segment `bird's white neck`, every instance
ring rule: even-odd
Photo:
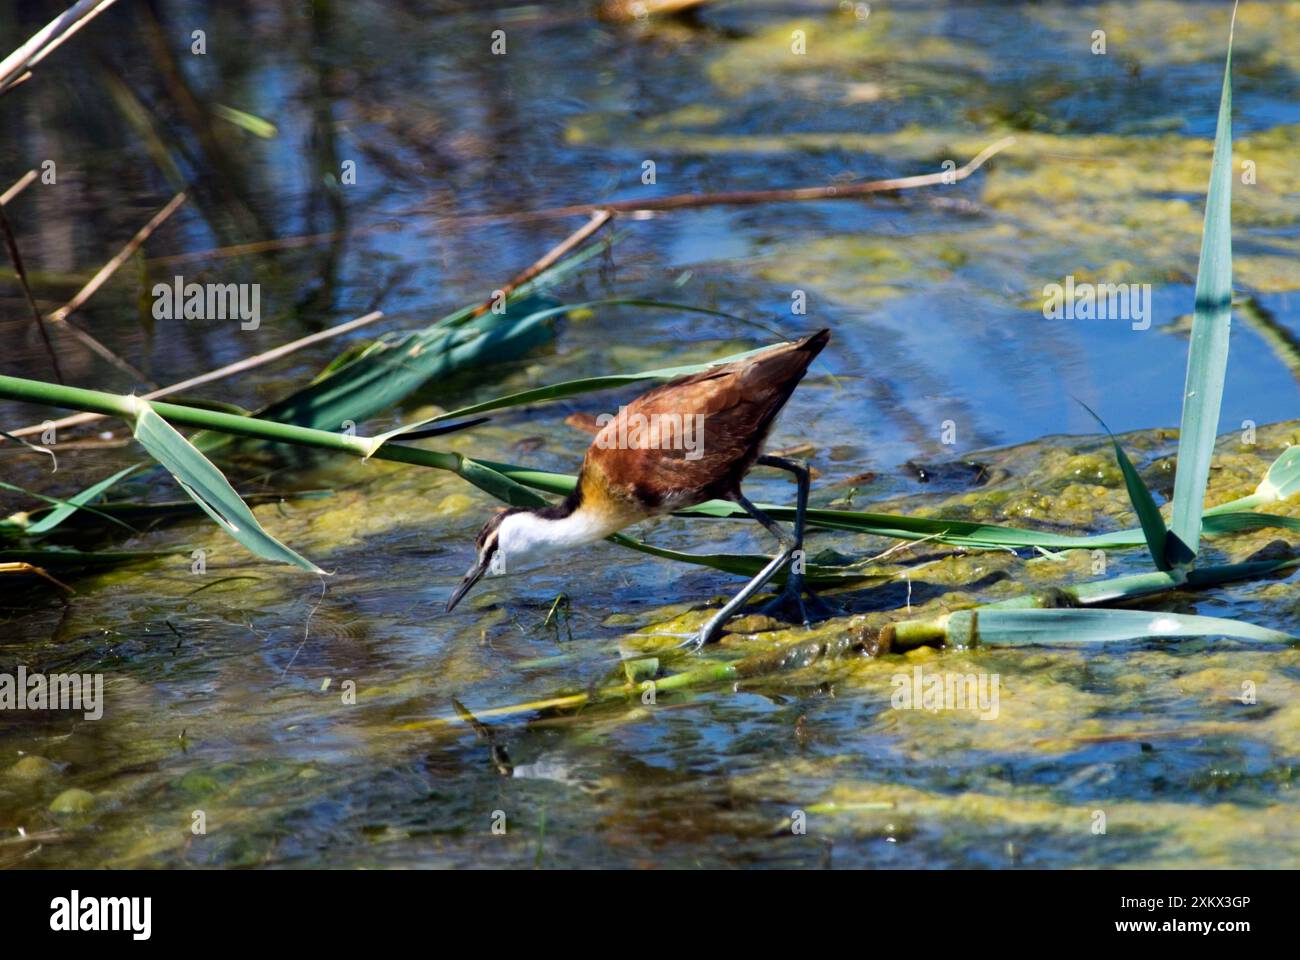
[[[498,531],[498,551],[503,554],[506,566],[517,568],[527,563],[530,559],[586,545],[602,539],[619,529],[619,525],[603,520],[593,512],[578,509],[562,517],[545,517],[529,511],[512,514],[503,520]]]

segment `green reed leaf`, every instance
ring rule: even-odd
[[[1189,348],[1177,458],[1177,468],[1170,533],[1166,546],[1166,563],[1182,567],[1191,566],[1197,555],[1202,528],[1203,504],[1218,427],[1230,340],[1232,277],[1231,229],[1232,138],[1231,131],[1231,57],[1232,35],[1230,30],[1206,204],[1195,294],[1195,307]]]

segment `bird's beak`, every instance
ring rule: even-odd
[[[485,561],[479,561],[468,571],[447,602],[445,611],[450,612],[470,589],[481,579],[487,570],[489,564]]]

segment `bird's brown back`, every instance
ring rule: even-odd
[[[617,418],[603,427],[585,455],[580,483],[585,495],[611,499],[610,507],[663,513],[717,497],[731,497],[758,456],[773,423],[814,359],[830,339],[827,329],[800,340],[772,347],[760,353],[655,387],[628,404],[622,414],[624,427]],[[646,429],[637,434],[638,414],[647,424],[699,424],[698,457],[692,458],[682,444],[669,448],[662,433],[657,443]]]

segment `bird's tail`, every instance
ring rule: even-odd
[[[831,331],[827,328],[793,342],[776,346],[770,351],[759,355],[756,359],[767,361],[767,365],[774,370],[781,369],[785,377],[796,376],[801,377],[811,363],[829,342]],[[778,380],[782,374],[777,374]]]
[[[744,373],[744,390],[752,399],[768,392],[772,395],[772,416],[780,409],[803,377],[812,361],[826,345],[830,337],[830,329],[824,329],[794,342],[777,345],[750,358]]]
[[[831,333],[830,328],[824,328],[796,342],[797,348],[809,353],[809,361],[816,357],[825,347],[829,341]]]

